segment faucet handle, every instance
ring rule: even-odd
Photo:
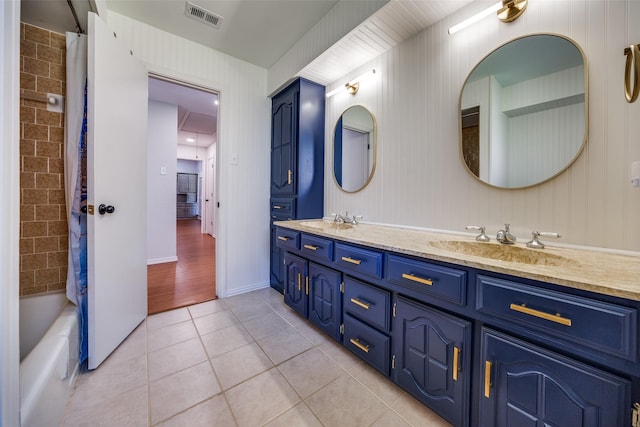
[[[561,236],[560,234],[553,232],[544,232],[532,231],[532,240],[526,243],[526,247],[537,249],[542,249],[546,246],[541,242],[539,241],[539,237],[552,238],[560,238]]]
[[[480,231],[480,234],[475,238],[477,242],[478,241],[483,242],[487,242],[491,240],[485,233],[485,226],[466,226],[465,229],[468,230],[475,230]]]
[[[364,218],[362,215],[353,215],[352,222],[353,225],[357,225],[358,223],[359,218],[360,220]]]

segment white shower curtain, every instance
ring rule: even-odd
[[[65,145],[64,170],[67,218],[69,229],[69,245],[68,268],[66,287],[66,294],[69,300],[78,306],[80,317],[80,332],[79,359],[81,363],[86,357],[87,353],[87,338],[86,247],[86,214],[82,212],[82,206],[86,206],[86,168],[82,167],[83,153],[86,153],[86,91],[87,69],[87,35],[66,32],[66,92],[65,115]]]

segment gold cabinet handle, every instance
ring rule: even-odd
[[[300,273],[298,273],[298,281],[297,279],[298,286],[298,290],[300,293],[301,289],[301,278],[302,274]]]
[[[547,320],[553,322],[561,324],[565,326],[572,326],[572,320],[561,316],[560,314],[552,314],[529,308],[525,304],[519,305],[513,303],[509,305],[511,310],[529,315]]]
[[[348,262],[356,265],[360,265],[362,261],[357,259],[354,259],[350,257],[342,257],[341,259],[346,262]]]
[[[319,247],[317,246],[316,246],[305,244],[303,247],[305,248],[313,251],[317,251]]]
[[[282,241],[287,241],[291,239],[288,237],[282,236],[278,236],[278,239]]]
[[[274,205],[273,208],[274,209],[283,209],[283,206],[278,205]]]
[[[309,276],[306,276],[306,295],[309,295]]]
[[[293,174],[292,170],[289,169],[288,172],[288,177],[287,184],[292,184],[292,174]]]
[[[490,391],[491,383],[490,379],[491,373],[492,363],[489,361],[485,361],[485,369],[484,390],[484,397],[489,398],[490,398]]]
[[[431,286],[434,282],[430,279],[426,279],[416,276],[412,274],[402,273],[402,278],[413,281],[423,284]]]
[[[351,298],[350,301],[355,304],[362,308],[368,310],[372,304],[364,302],[357,298]]]
[[[370,347],[368,344],[362,344],[358,338],[352,338],[351,337],[350,342],[358,348],[368,354]]]
[[[623,50],[626,57],[625,67],[624,86],[625,97],[627,102],[632,103],[636,101],[640,92],[640,45],[631,45]],[[634,88],[631,88],[632,84]]]
[[[458,347],[454,346],[453,357],[453,372],[452,377],[454,381],[457,381],[458,379],[459,364],[460,350]]]

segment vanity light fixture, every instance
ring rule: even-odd
[[[511,22],[515,20],[524,13],[528,3],[528,0],[501,0],[488,8],[476,14],[456,25],[449,28],[448,33],[451,35],[467,27],[496,12],[499,19],[503,22]]]
[[[358,92],[359,88],[361,82],[375,75],[376,71],[374,68],[361,75],[352,80],[348,81],[344,86],[349,94],[354,95]],[[344,90],[342,86],[341,86],[327,93],[326,96],[328,98],[336,94],[342,90]]]

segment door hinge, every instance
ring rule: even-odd
[[[340,285],[340,292],[343,293],[345,292],[345,286],[344,282],[341,282]]]
[[[392,369],[395,369],[395,360],[396,358],[395,353],[392,357],[392,361],[391,366]]]
[[[632,427],[640,427],[640,403],[636,402],[634,402],[632,410]]]
[[[344,324],[343,322],[340,326],[340,334],[343,335],[344,335]]]
[[[396,315],[396,311],[397,303],[394,303],[393,306],[392,315],[395,319]]]

